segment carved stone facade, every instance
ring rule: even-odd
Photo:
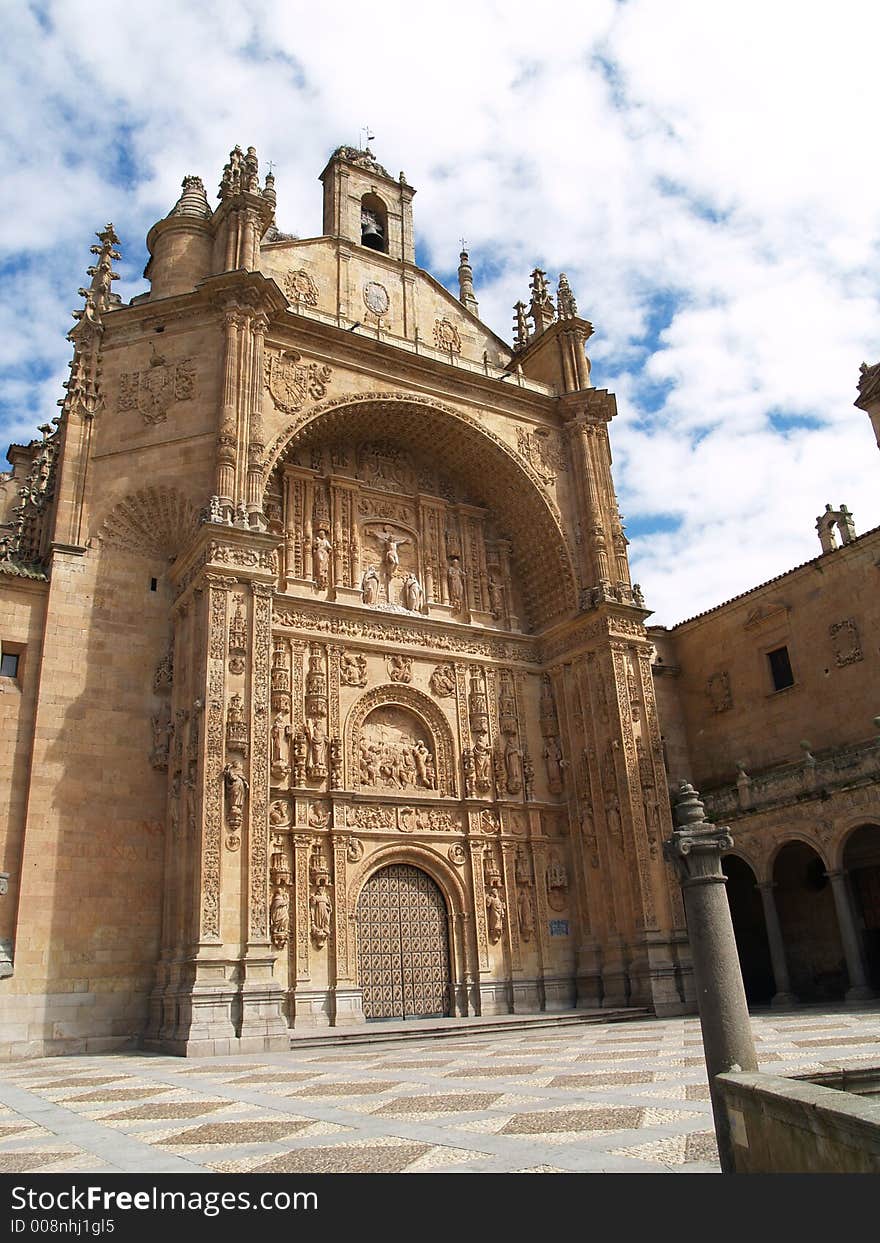
[[[10,893],[0,900],[0,940],[14,943],[13,978],[0,981],[3,1053],[31,1055],[133,1041],[184,1054],[286,1048],[290,1029],[437,1013],[464,1015],[640,1004],[665,1015],[692,1007],[690,961],[680,897],[659,850],[671,829],[664,758],[685,753],[675,734],[684,701],[673,688],[661,736],[642,595],[632,584],[609,462],[614,396],[592,386],[585,346],[593,330],[561,277],[557,304],[537,268],[510,346],[480,322],[466,254],[457,297],[415,266],[411,188],[363,153],[341,148],[326,167],[323,233],[313,240],[289,240],[274,227],[275,179],[260,181],[255,151],[233,150],[214,212],[191,177],[176,208],[149,231],[148,291],[125,306],[110,292],[118,241],[110,226],[99,236],[60,424],[12,454],[21,500],[6,513],[0,568],[3,651],[22,654],[17,694],[0,696],[16,748],[2,831]],[[757,692],[744,683],[737,653],[722,644],[694,667],[686,708],[706,727],[711,753],[751,761],[738,726]],[[815,640],[830,679],[873,677],[875,619],[840,595]],[[747,622],[748,642],[779,647],[790,615],[780,594]],[[828,759],[821,752],[797,774],[801,791],[820,781]],[[743,772],[745,796],[763,807],[764,786]],[[388,977],[377,963],[390,945],[400,964]],[[856,539],[831,555],[852,559],[864,545]],[[72,1008],[68,998],[86,990],[95,1005]]]

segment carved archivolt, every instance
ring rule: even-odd
[[[361,776],[361,742],[365,735],[365,725],[370,714],[385,706],[400,708],[414,715],[426,736],[425,745],[433,760],[434,789],[439,796],[456,796],[454,752],[452,735],[448,724],[440,711],[429,697],[410,686],[395,684],[379,686],[367,692],[352,707],[346,725],[346,751],[347,759],[346,788],[358,789],[364,786]],[[370,782],[371,787],[377,783]]]
[[[264,488],[284,453],[304,440],[381,436],[392,438],[450,464],[473,495],[484,497],[511,537],[513,565],[526,596],[533,623],[542,625],[578,609],[573,570],[575,558],[557,506],[539,474],[513,448],[467,413],[417,395],[382,392],[345,395],[304,409],[278,436],[264,459]]]
[[[445,858],[437,851],[415,843],[407,842],[389,845],[374,852],[351,875],[348,886],[347,904],[350,917],[356,916],[358,900],[363,886],[375,872],[386,866],[394,864],[410,864],[423,870],[437,883],[443,894],[450,916],[461,916],[471,908],[471,901],[466,892],[459,875]],[[456,919],[450,918],[450,933],[454,932]]]
[[[176,489],[164,486],[152,486],[140,490],[121,499],[105,518],[98,532],[98,538],[104,546],[119,548],[132,553],[165,560],[174,558],[196,530],[197,514],[190,502]]]

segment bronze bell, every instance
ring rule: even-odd
[[[375,213],[366,209],[362,209],[361,218],[362,231],[361,244],[370,248],[381,252],[385,252],[385,241],[383,228]]]

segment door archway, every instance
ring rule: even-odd
[[[363,999],[363,1012],[367,1020],[424,1018],[450,1015],[451,988],[449,923],[446,902],[438,885],[425,871],[410,864],[392,864],[379,869],[365,882],[357,904],[358,970]]]
[[[873,824],[864,824],[853,831],[847,839],[843,851],[843,865],[848,872],[855,901],[855,911],[858,927],[862,937],[866,966],[870,984],[875,989],[880,989],[880,828]]]
[[[834,902],[824,862],[810,845],[800,840],[792,840],[783,845],[776,856],[773,869],[776,902],[790,971],[792,989],[800,1000],[810,1002],[837,1000],[844,996],[847,982],[846,963]]]
[[[750,865],[738,856],[731,854],[722,859],[722,869],[727,879],[726,888],[747,1001],[755,1005],[768,1005],[776,990],[763,910],[754,872]]]

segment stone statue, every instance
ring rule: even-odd
[[[320,588],[327,588],[329,581],[330,554],[334,547],[327,537],[327,533],[324,528],[320,528],[313,543],[314,559],[314,574],[316,585]]]
[[[429,788],[434,788],[432,755],[423,740],[419,739],[414,745],[412,754],[415,765],[417,781],[419,785]],[[432,770],[431,779],[429,779],[428,766],[430,761]]]
[[[522,761],[522,754],[514,737],[508,737],[504,757],[507,793],[516,794],[522,789],[523,782]]]
[[[290,736],[290,726],[285,720],[284,713],[278,713],[274,719],[271,731],[271,764],[276,765],[282,765],[286,764],[285,749],[285,742]]]
[[[365,656],[361,653],[351,653],[346,651],[341,656],[340,677],[343,684],[348,686],[361,687],[366,685],[366,672],[367,664]]]
[[[223,773],[227,796],[228,821],[231,827],[239,827],[242,822],[245,795],[250,787],[244,776],[241,764],[237,759],[224,766]]]
[[[362,579],[361,588],[363,595],[363,600],[365,604],[376,604],[378,601],[380,585],[380,580],[374,565],[369,565]]]
[[[400,564],[399,547],[410,542],[409,538],[405,537],[401,538],[393,535],[387,526],[376,537],[382,546],[383,556],[383,567],[389,580],[393,576]]]
[[[311,925],[312,937],[319,948],[325,943],[331,933],[331,919],[333,908],[329,889],[323,878],[317,885],[310,899]]]
[[[491,752],[482,737],[478,737],[474,743],[472,752],[474,772],[475,787],[478,793],[485,793],[491,789]]]
[[[286,883],[282,882],[274,891],[271,899],[269,916],[271,943],[277,948],[283,948],[287,943],[289,932],[289,892]]]
[[[447,571],[447,580],[450,604],[454,612],[462,612],[464,597],[464,574],[460,565],[460,559],[452,556]]]
[[[304,728],[308,744],[308,748],[306,768],[309,776],[316,777],[322,777],[326,775],[326,761],[328,742],[328,738],[321,720],[306,720]]]
[[[549,790],[554,793],[559,793],[563,787],[563,759],[559,739],[554,737],[548,739],[543,751],[543,757],[545,761]]]
[[[522,939],[526,942],[530,940],[535,927],[533,908],[528,888],[522,886],[518,892],[517,904],[519,928]]]
[[[421,585],[416,575],[411,572],[407,574],[404,582],[403,591],[404,602],[407,609],[413,612],[420,612],[422,603],[423,593]]]
[[[492,617],[498,619],[502,617],[504,613],[504,593],[502,584],[493,576],[490,575],[488,585],[490,605],[490,610]]]
[[[502,896],[496,889],[492,889],[487,895],[486,900],[487,919],[489,940],[495,943],[500,939],[503,931],[505,912],[505,905]]]
[[[429,682],[430,690],[439,698],[451,697],[455,694],[456,686],[456,679],[454,667],[450,664],[441,664],[434,669]]]

